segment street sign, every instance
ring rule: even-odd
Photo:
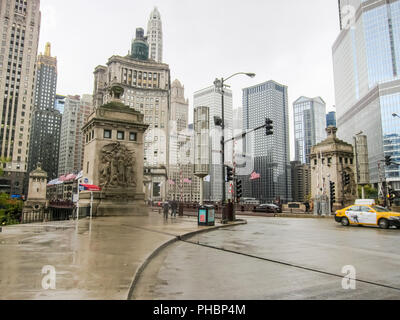
[[[89,179],[87,178],[85,178],[84,181],[85,184],[88,184],[89,183]]]

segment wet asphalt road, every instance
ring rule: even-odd
[[[400,230],[394,229],[389,230],[361,227],[344,227],[329,219],[246,218],[249,224],[220,230],[193,237],[187,242],[179,242],[166,249],[149,264],[134,291],[132,299],[192,299],[196,300],[213,299],[250,299],[261,300],[274,299],[400,299]],[[342,286],[343,277],[342,268],[348,265],[355,266],[357,281],[355,290],[345,290]]]

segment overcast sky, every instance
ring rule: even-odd
[[[104,65],[111,55],[127,55],[137,27],[143,27],[147,32],[147,23],[152,10],[156,5],[160,12],[163,24],[164,42],[163,61],[171,66],[172,81],[177,78],[185,87],[185,94],[193,109],[193,93],[212,84],[216,78],[226,77],[234,73],[243,71],[256,73],[258,77],[251,79],[240,75],[229,82],[234,93],[234,109],[241,106],[242,88],[267,81],[272,79],[289,87],[289,108],[292,113],[292,103],[302,95],[311,97],[320,96],[326,101],[329,112],[335,103],[334,96],[332,57],[332,45],[339,33],[337,0],[228,0],[156,0],[152,1],[122,0],[41,0],[42,19],[39,52],[44,51],[45,42],[52,42],[52,54],[58,58],[58,80],[57,93],[66,95],[93,93],[93,70],[98,65]]]

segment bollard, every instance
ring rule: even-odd
[[[0,227],[0,234],[2,231],[2,227]]]

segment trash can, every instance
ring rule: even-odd
[[[204,206],[200,206],[198,210],[198,225],[201,226],[215,226],[215,207],[210,205],[206,205]]]

